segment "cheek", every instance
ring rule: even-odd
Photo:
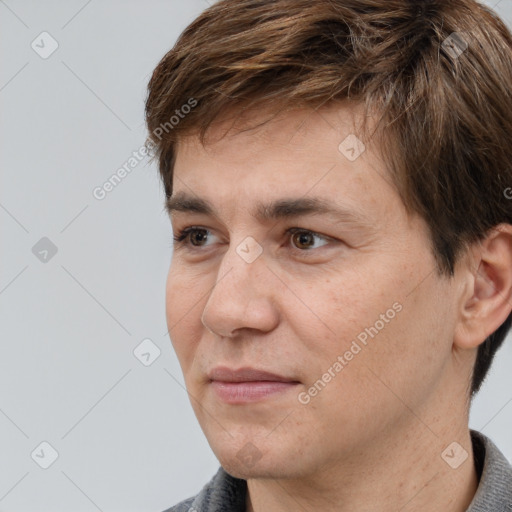
[[[184,283],[178,278],[178,274],[174,271],[171,265],[167,276],[166,287],[166,316],[169,328],[171,328],[177,320],[179,318],[180,310],[183,305],[178,299],[180,295],[180,286],[183,290]]]
[[[415,272],[403,273],[390,263],[359,272],[352,267],[350,272],[332,276],[319,287],[304,287],[301,296],[307,297],[307,309],[298,302],[289,312],[295,316],[289,323],[294,326],[296,336],[301,339],[307,352],[308,368],[308,381],[314,382],[331,369],[341,355],[343,368],[335,374],[344,376],[333,380],[334,384],[331,389],[341,386],[355,396],[363,398],[365,387],[360,385],[364,381],[377,395],[391,392],[384,386],[391,383],[398,392],[407,394],[409,385],[432,380],[445,355],[432,353],[437,341],[432,345],[431,338],[440,335],[435,318],[445,306],[437,302],[436,293],[429,282],[410,295]],[[370,370],[383,379],[382,384]]]
[[[195,316],[200,321],[200,309],[207,300],[206,293],[211,287],[209,277],[204,274],[199,274],[191,271],[191,269],[173,262],[170,267],[167,277],[166,286],[166,314],[168,321],[171,325],[176,325],[182,318]],[[204,301],[200,300],[204,297]]]
[[[378,323],[379,332],[399,315],[393,305],[400,296],[397,279],[390,279],[388,274],[366,267],[360,271],[351,266],[350,271],[342,272],[337,269],[321,282],[307,283],[297,294],[302,300],[291,301],[287,310],[294,318],[289,320],[291,325],[295,325],[298,337],[308,341],[309,349],[313,354],[334,357],[349,349],[352,341],[360,335],[360,339],[364,340],[366,330]],[[388,313],[385,326],[380,319],[380,315]]]
[[[170,339],[184,373],[186,374],[192,362],[201,334],[201,325],[200,316],[204,305],[200,298],[204,296],[204,291],[200,290],[198,285],[193,286],[191,278],[171,265],[166,282],[166,318]]]
[[[356,442],[362,431],[376,431],[393,422],[404,413],[404,403],[412,406],[422,401],[429,388],[429,381],[435,380],[438,361],[429,361],[420,336],[429,331],[417,328],[415,319],[421,309],[421,304],[410,304],[402,297],[397,302],[395,290],[390,284],[385,295],[381,294],[378,287],[365,288],[366,292],[351,296],[337,287],[328,294],[324,307],[324,319],[335,334],[325,327],[314,329],[303,321],[301,338],[307,351],[307,379],[306,390],[315,393],[303,411],[306,417],[317,417],[321,414],[324,418],[323,424],[343,432],[352,442]]]
[[[443,378],[443,373],[451,353],[453,322],[453,313],[449,298],[442,293],[449,291],[432,275],[411,293],[411,287],[408,283],[404,286],[389,285],[390,292],[384,297],[366,297],[379,306],[369,315],[364,315],[366,324],[355,337],[356,341],[361,333],[367,343],[361,352],[353,358],[351,373],[355,378],[366,380],[372,396],[377,399],[374,405],[376,411],[385,404],[389,408],[405,403],[418,408],[436,388]],[[364,398],[358,383],[351,379],[349,383],[354,394]]]

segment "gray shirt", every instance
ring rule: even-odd
[[[512,512],[512,466],[492,441],[487,437],[476,431],[470,430],[474,453],[474,462],[479,480],[479,484],[475,496],[466,512]],[[190,498],[163,512],[246,512],[247,481],[231,477],[221,466],[218,471],[196,496]]]

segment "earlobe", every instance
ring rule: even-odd
[[[466,349],[477,348],[491,334],[498,329],[507,318],[512,310],[512,224],[502,224],[493,229],[489,235],[479,243],[475,254],[478,267],[471,272],[472,294],[462,302],[459,319],[454,338],[454,344],[460,348]]]

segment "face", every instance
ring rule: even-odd
[[[171,339],[182,369],[194,411],[212,449],[225,469],[236,477],[301,477],[334,465],[342,458],[348,460],[366,447],[379,444],[390,433],[405,429],[412,416],[404,403],[417,412],[427,407],[434,399],[447,367],[456,320],[454,287],[448,279],[438,276],[426,224],[418,217],[408,216],[374,144],[366,140],[364,149],[354,137],[353,121],[359,116],[357,109],[337,106],[317,111],[305,110],[290,111],[257,128],[220,137],[230,124],[218,123],[204,148],[193,135],[180,141],[176,159],[171,214],[174,235],[191,228],[175,245],[167,282],[166,313]]]

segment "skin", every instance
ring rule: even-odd
[[[319,110],[300,109],[283,113],[265,125],[242,132],[234,129],[225,134],[232,123],[227,118],[216,123],[204,148],[194,134],[180,140],[175,167],[173,196],[183,191],[212,202],[216,215],[174,211],[171,218],[174,233],[191,226],[207,229],[192,236],[197,245],[176,244],[168,276],[166,298],[167,323],[196,416],[216,457],[231,475],[248,480],[247,510],[251,512],[312,511],[466,511],[478,486],[468,427],[468,388],[478,345],[505,320],[511,309],[512,226],[504,225],[460,258],[453,279],[438,274],[426,223],[420,217],[407,214],[374,141],[366,141],[366,150],[352,163],[337,147],[351,133],[360,113],[355,106],[340,105]],[[235,369],[250,366],[291,377],[300,383],[290,390],[249,404],[226,404],[212,390],[206,373],[219,364]],[[363,216],[355,223],[320,214],[262,222],[250,214],[257,201],[313,196],[323,198]],[[397,303],[402,308],[306,405],[298,400],[349,349],[353,340]],[[440,455],[454,441],[469,453],[467,460],[454,470]],[[262,246],[263,253],[249,264],[235,250],[250,235]],[[285,233],[291,226],[314,232],[305,239]],[[249,442],[254,456],[252,461],[236,456]],[[257,124],[259,114],[247,119]]]

